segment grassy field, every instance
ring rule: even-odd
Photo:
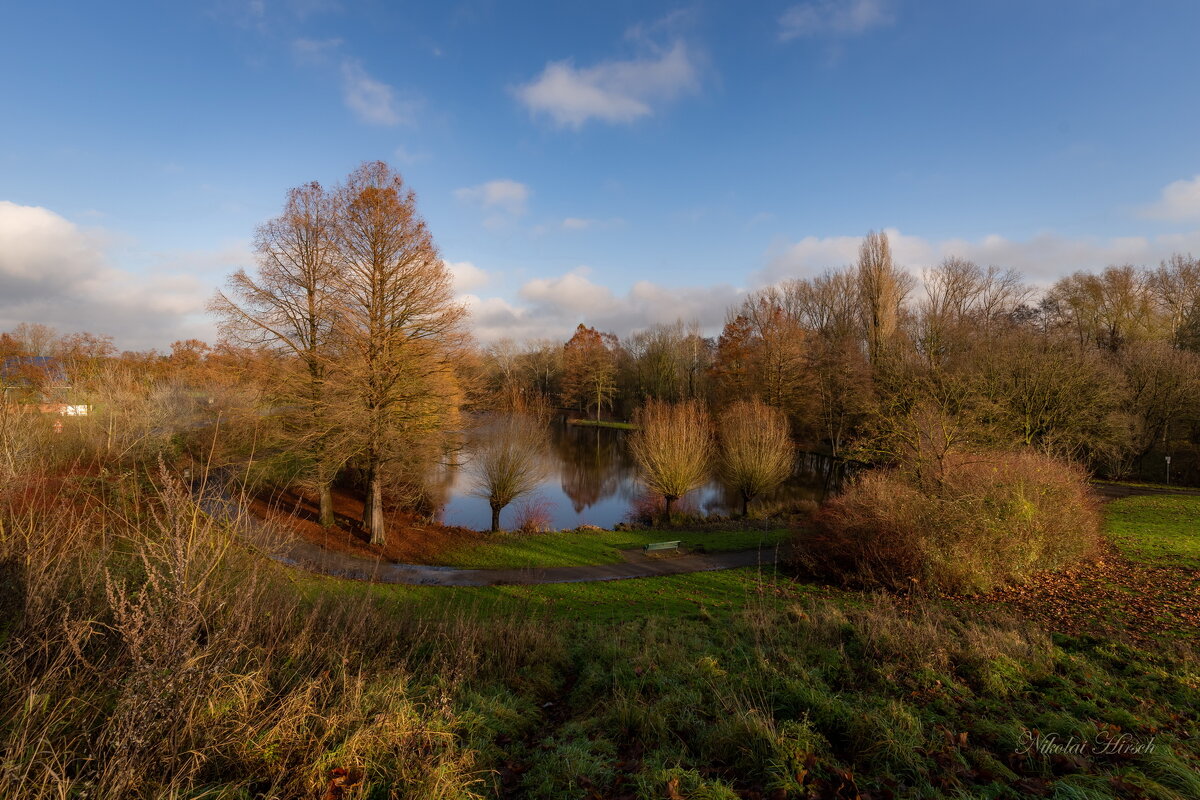
[[[996,605],[958,606],[947,599],[859,593],[801,581],[782,570],[756,568],[600,583],[460,588],[378,585],[316,577],[249,556],[235,536],[197,510],[180,491],[153,498],[101,476],[73,490],[59,486],[42,512],[18,513],[0,506],[1,586],[0,607],[0,797],[236,800],[322,797],[329,781],[346,771],[346,800],[528,798],[535,800],[798,800],[802,798],[1146,798],[1178,800],[1200,797],[1200,662],[1194,637],[1160,644],[1064,628],[1055,614],[1036,619]],[[610,532],[502,539],[469,556],[489,565],[553,558],[569,563],[609,557],[626,544],[690,535]],[[1110,530],[1119,540],[1149,520],[1152,540],[1187,541],[1186,515],[1112,505]],[[743,536],[783,537],[778,531],[762,534],[704,534],[708,548],[743,547]],[[1067,607],[1090,602],[1067,583],[1045,593]],[[1141,750],[1109,753],[1112,741]]]
[[[496,772],[481,775],[480,796],[546,798],[684,798],[688,800],[828,797],[1153,798],[1176,800],[1200,796],[1200,725],[1186,710],[1200,701],[1200,663],[1193,654],[1159,652],[1087,635],[1060,635],[1015,619],[990,619],[931,603],[907,602],[797,583],[783,573],[747,569],[697,575],[586,584],[458,590],[427,587],[340,587],[343,592],[372,599],[377,609],[427,618],[474,619],[505,627],[521,617],[555,642],[536,670],[514,683],[477,685],[454,700],[460,735]],[[1123,736],[1154,749],[1138,756],[1105,754],[1103,744]],[[1055,754],[1052,743],[1086,742],[1082,755]],[[374,791],[396,788],[377,778]]]
[[[542,618],[553,624],[580,620],[618,622],[661,616],[682,620],[723,620],[764,603],[773,604],[808,597],[841,596],[839,591],[797,582],[774,567],[750,567],[661,577],[592,582],[478,587],[433,587],[353,583],[315,576],[301,576],[296,584],[310,601],[332,596],[353,599],[367,598],[397,613],[418,613],[431,616],[462,615],[478,618],[524,615]]]
[[[1113,500],[1106,509],[1108,533],[1120,550],[1132,558],[1151,563],[1177,564],[1200,570],[1200,496],[1145,495]]]
[[[687,550],[713,553],[774,546],[786,540],[789,531],[778,529],[770,531],[673,531],[651,530],[625,531],[588,530],[533,534],[506,533],[496,534],[485,543],[469,545],[445,552],[434,562],[441,565],[468,568],[496,568],[549,567],[617,563],[623,560],[620,551],[640,548],[649,543],[680,540]]]

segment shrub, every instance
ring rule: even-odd
[[[845,493],[828,503],[814,518],[811,529],[798,532],[794,556],[801,567],[814,574],[854,585],[952,592],[986,591],[1001,584],[1024,582],[1036,571],[1060,567],[1091,555],[1098,542],[1100,517],[1082,469],[1030,452],[975,454],[950,453],[937,479],[918,482],[897,470],[878,470],[863,475]]]
[[[732,402],[721,414],[719,420],[720,443],[719,454],[719,468],[721,476],[727,485],[738,492],[742,500],[741,517],[748,517],[748,503],[759,495],[774,490],[792,473],[794,459],[794,451],[787,419],[781,411],[755,399]]]
[[[670,524],[673,503],[707,480],[714,450],[711,426],[707,413],[698,402],[690,401],[674,404],[651,400],[634,415],[637,427],[629,441],[630,450],[638,466],[643,482],[648,489],[664,498],[664,523]]]
[[[524,500],[517,506],[514,522],[516,531],[526,534],[544,533],[552,530],[554,503],[542,497],[532,497]]]

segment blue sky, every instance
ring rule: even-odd
[[[870,229],[888,228],[901,261],[915,272],[951,253],[1022,270],[1035,282],[1111,263],[1154,263],[1174,250],[1200,252],[1200,54],[1194,43],[1200,12],[1196,2],[824,0],[769,3],[360,3],[323,0],[203,0],[193,3],[28,3],[8,8],[0,40],[0,330],[24,319],[114,334],[124,347],[161,347],[184,335],[213,336],[202,306],[227,272],[250,264],[253,227],[279,211],[286,188],[314,179],[333,185],[363,159],[386,159],[406,175],[469,304],[480,338],[558,336],[581,320],[624,334],[652,322],[695,318],[712,331],[740,293],[788,277],[809,275],[852,261],[858,237]]]

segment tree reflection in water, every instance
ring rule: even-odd
[[[550,425],[547,478],[532,496],[552,506],[551,524],[557,529],[571,529],[585,524],[608,528],[629,519],[644,492],[626,443],[627,431],[567,425],[561,420]],[[462,463],[439,468],[428,484],[430,499],[439,508],[442,523],[486,530],[490,521],[490,510],[485,500],[472,496],[470,471]],[[807,455],[797,459],[796,472],[782,488],[756,501],[766,508],[771,504],[821,498],[830,461],[827,457]],[[740,509],[739,495],[714,482],[688,494],[684,507],[695,509],[698,513],[728,515]],[[516,509],[510,506],[501,514],[501,527],[512,528]]]
[[[573,509],[578,513],[617,493],[621,488],[629,488],[636,480],[636,471],[625,441],[626,431],[560,425],[553,445],[559,457],[561,489],[570,498]]]

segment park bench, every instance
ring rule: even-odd
[[[667,541],[665,542],[649,543],[644,546],[643,550],[647,553],[657,551],[678,550],[682,541]]]

